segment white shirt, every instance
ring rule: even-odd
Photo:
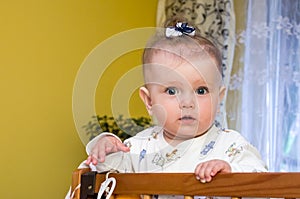
[[[174,147],[167,143],[164,138],[161,127],[154,126],[147,129],[124,141],[124,144],[130,146],[130,153],[119,152],[108,155],[104,163],[99,163],[95,166],[98,172],[105,171],[112,169],[115,169],[121,172],[193,172],[199,163],[214,159],[220,159],[229,163],[233,172],[263,172],[267,171],[265,164],[262,160],[257,150],[237,132],[232,130],[222,130],[214,126],[211,127],[208,132],[203,135],[183,142]],[[87,152],[89,155],[99,136],[107,135],[107,133],[100,135],[92,140],[86,147]]]

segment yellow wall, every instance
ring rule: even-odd
[[[0,125],[1,135],[1,143],[0,147],[1,161],[0,194],[1,198],[31,198],[56,199],[63,198],[68,188],[71,178],[71,173],[85,157],[85,150],[74,125],[72,110],[72,92],[76,75],[83,61],[93,48],[106,39],[119,32],[137,27],[154,26],[157,0],[106,1],[98,0],[83,1],[79,0],[34,0],[22,1],[1,1],[0,6],[0,61],[1,121]],[[140,53],[131,56],[131,60],[139,60]]]

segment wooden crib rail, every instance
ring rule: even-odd
[[[300,173],[241,173],[219,174],[210,182],[203,184],[196,180],[194,174],[190,173],[113,173],[109,174],[109,177],[114,177],[117,182],[114,192],[114,196],[123,195],[153,195],[158,194],[194,196],[220,196],[237,198],[241,197],[282,198],[300,198]],[[94,172],[90,172],[87,168],[83,170],[76,170],[73,174],[72,191],[80,182],[81,188],[77,190],[74,199],[84,199],[95,198],[102,182],[106,179],[106,175]]]

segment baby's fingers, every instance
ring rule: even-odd
[[[89,165],[92,161],[92,157],[90,156],[89,155],[85,162],[85,164]]]
[[[107,149],[106,145],[100,145],[98,149],[97,147],[93,149],[91,154],[90,154],[92,161],[92,162],[95,166],[98,162],[98,160],[101,164],[102,163],[105,161],[105,158],[107,154]]]
[[[225,161],[221,160],[212,160],[198,164],[195,170],[195,174],[197,179],[204,183],[206,182],[210,182],[215,175],[220,172],[226,173],[230,173],[231,172],[231,168],[229,164]]]
[[[86,164],[91,164],[96,165],[99,163],[103,163],[105,160],[107,155],[113,153],[120,151],[127,152],[131,151],[130,150],[129,147],[125,146],[119,139],[117,139],[113,136],[106,136],[99,139],[91,151],[86,161]]]
[[[97,157],[96,159],[93,155],[89,155],[85,163],[88,165],[90,165],[92,163],[94,165],[96,165],[98,162]]]
[[[198,180],[203,183],[209,182],[213,179],[212,178],[215,174],[215,172],[213,168],[214,167],[210,162],[207,162],[200,164],[196,167],[195,172],[195,173],[197,180]]]
[[[119,140],[116,144],[117,150],[120,151],[125,152],[129,152],[130,150],[130,148],[121,142]]]

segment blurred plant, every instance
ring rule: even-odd
[[[92,116],[92,121],[90,121],[85,125],[82,127],[85,129],[86,133],[89,137],[89,140],[91,140],[98,135],[103,132],[109,132],[114,134],[118,136],[122,141],[128,138],[133,136],[137,133],[151,126],[151,119],[147,117],[128,118],[124,118],[123,115],[120,115],[116,118],[115,118],[111,116],[103,115],[105,116],[100,116],[96,115],[98,116]]]

